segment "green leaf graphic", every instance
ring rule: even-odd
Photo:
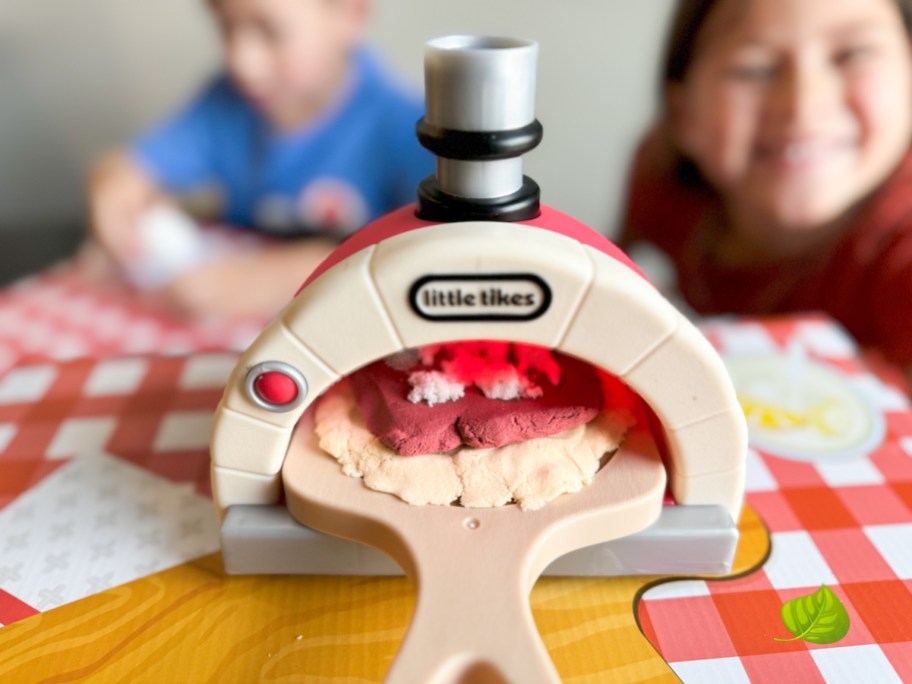
[[[850,624],[848,613],[835,594],[826,585],[821,585],[820,589],[810,595],[790,600],[783,605],[781,611],[782,621],[794,637],[790,639],[773,638],[783,642],[802,640],[817,644],[829,644],[837,642],[847,634]]]

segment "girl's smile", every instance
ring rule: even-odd
[[[857,141],[849,136],[839,136],[827,137],[822,136],[814,138],[802,138],[771,142],[765,141],[758,143],[754,150],[755,163],[770,166],[774,172],[789,174],[798,174],[816,172],[824,170],[832,164],[847,160],[856,151]]]
[[[799,230],[808,233],[836,223],[890,175],[909,148],[912,137],[912,58],[908,37],[894,0],[723,0],[711,12],[698,36],[694,59],[683,79],[668,86],[670,118],[676,143],[723,199],[736,231],[758,242],[773,234]]]

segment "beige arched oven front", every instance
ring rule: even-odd
[[[747,441],[743,415],[722,361],[702,334],[637,273],[607,254],[560,234],[515,223],[468,222],[435,225],[402,233],[352,254],[309,283],[248,349],[235,368],[215,416],[212,436],[213,492],[220,511],[237,504],[273,504],[281,498],[281,471],[294,426],[308,406],[337,380],[375,360],[404,349],[436,343],[472,339],[508,340],[552,348],[580,358],[621,378],[649,404],[661,423],[666,447],[669,489],[678,504],[721,504],[737,522],[743,496]],[[294,400],[278,405],[265,404],[252,389],[254,375],[270,368],[285,369],[297,384]]]

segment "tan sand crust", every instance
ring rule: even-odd
[[[562,494],[576,492],[589,483],[600,467],[600,458],[618,448],[634,420],[629,412],[603,412],[593,421],[549,437],[538,438],[494,449],[461,448],[449,453],[414,456],[402,456],[383,444],[366,428],[348,384],[342,383],[322,397],[315,411],[315,430],[321,448],[339,461],[345,474],[352,477],[362,477],[367,488],[392,494],[411,504],[420,505],[430,504],[445,505],[458,501],[464,506],[476,508],[501,506],[515,501],[524,511],[538,509]]]

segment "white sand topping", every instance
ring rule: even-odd
[[[465,385],[448,377],[445,373],[438,371],[415,371],[410,374],[408,380],[412,388],[408,395],[408,400],[412,403],[426,402],[430,406],[463,398],[465,391]]]

